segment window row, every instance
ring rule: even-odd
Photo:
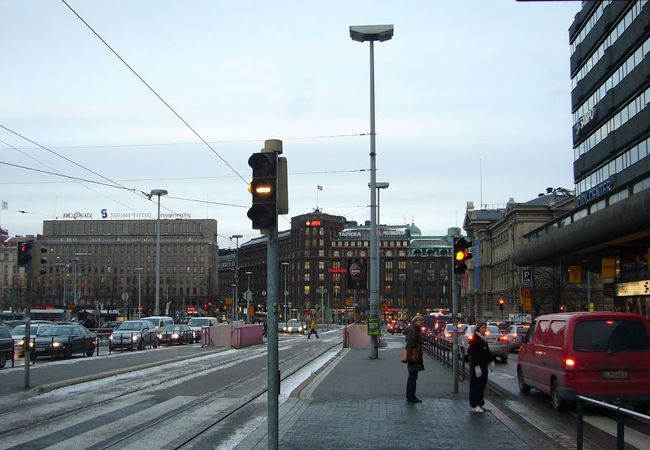
[[[650,87],[635,98],[604,124],[596,130],[585,140],[578,145],[574,150],[574,159],[576,160],[582,155],[586,153],[602,141],[611,133],[618,129],[645,108],[650,100]]]
[[[605,97],[608,91],[617,86],[620,82],[626,76],[643,61],[645,57],[650,51],[650,37],[603,83],[599,87],[573,114],[573,120],[574,126],[597,105],[600,100]]]
[[[616,158],[578,182],[575,187],[576,192],[576,196],[588,191],[608,179],[613,175],[619,173],[625,169],[648,157],[650,153],[650,137],[637,144]],[[643,163],[648,164],[647,161]]]
[[[595,10],[586,23],[585,23],[580,31],[571,44],[571,54],[573,55],[577,47],[584,39],[594,26],[602,15],[605,8],[611,4],[613,0],[606,0],[601,3],[597,6]]]
[[[619,21],[617,25],[608,35],[602,43],[591,56],[583,65],[572,79],[572,89],[575,89],[579,81],[581,81],[598,62],[604,55],[607,49],[613,45],[617,40],[631,24],[641,12],[642,8],[648,0],[642,0],[634,4],[630,11]]]

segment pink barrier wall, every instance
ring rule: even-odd
[[[368,330],[366,324],[352,324],[343,328],[342,332],[343,344],[344,347],[357,348],[370,348],[370,336],[367,335]]]
[[[202,332],[201,341],[202,346],[207,346],[228,347],[239,348],[263,343],[263,325],[259,324],[255,324],[247,325],[240,322],[233,325],[232,328],[230,324],[219,324],[215,326],[208,327],[204,327]]]

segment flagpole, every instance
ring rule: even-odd
[[[319,193],[318,195],[319,191],[319,186],[317,185],[316,191],[317,197],[316,206],[316,210],[319,210],[318,203],[319,205]]]

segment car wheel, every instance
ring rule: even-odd
[[[501,356],[500,360],[501,358],[502,363],[506,364],[508,360],[508,356],[507,354],[503,356]]]
[[[144,350],[145,346],[144,341],[144,339],[140,339],[138,343],[137,348],[139,350]]]
[[[551,396],[552,404],[554,409],[559,412],[563,411],[566,407],[566,402],[559,397],[559,385],[557,379],[553,379],[551,386]]]
[[[4,368],[6,364],[7,358],[6,354],[4,353],[0,353],[0,368]]]
[[[157,337],[153,342],[152,345],[154,349],[157,349],[159,344],[158,341]]]
[[[93,356],[94,352],[94,349],[90,349],[86,351],[86,356],[89,357]]]
[[[518,367],[517,372],[517,378],[519,390],[522,393],[526,394],[530,392],[530,387],[529,385],[525,383],[524,378],[523,371],[521,367]]]

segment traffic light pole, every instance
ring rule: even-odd
[[[459,353],[458,330],[458,323],[457,318],[459,310],[460,275],[456,274],[453,274],[452,279],[452,318],[454,326],[453,329],[452,353],[453,388],[452,393],[459,393]],[[452,266],[454,262],[452,257]]]
[[[267,376],[268,432],[268,449],[274,450],[278,449],[279,441],[279,424],[278,417],[280,386],[279,355],[278,348],[278,294],[279,290],[278,249],[278,233],[277,228],[267,230],[267,344],[268,348],[267,367]]]
[[[31,350],[30,346],[31,338],[31,332],[30,328],[31,322],[32,292],[33,263],[31,260],[25,269],[27,277],[27,296],[25,310],[25,332],[23,341],[24,355],[24,390],[30,389],[30,374]]]

